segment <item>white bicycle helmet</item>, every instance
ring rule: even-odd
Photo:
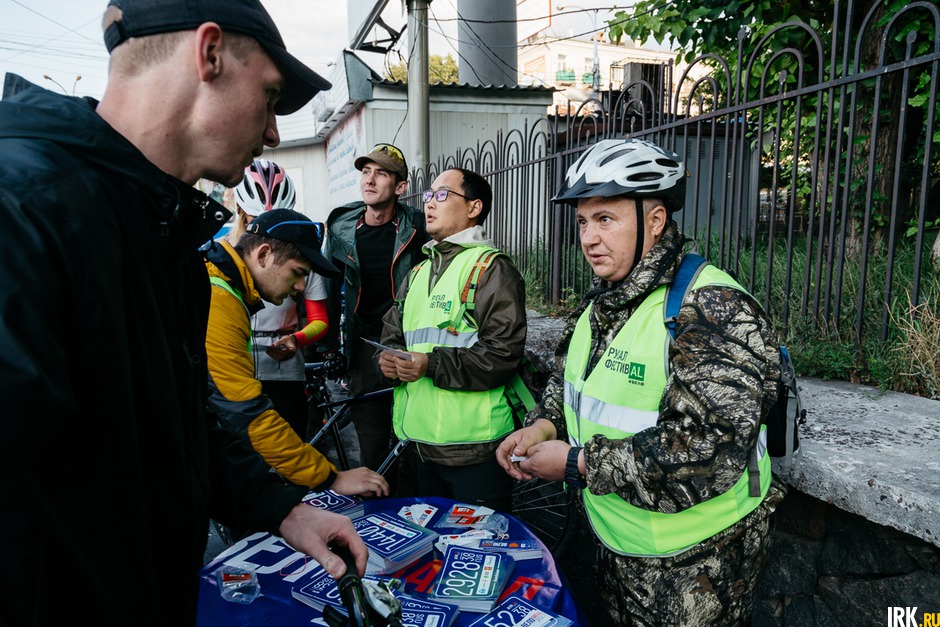
[[[606,139],[593,145],[569,168],[559,191],[553,200],[576,205],[579,198],[625,196],[642,197],[654,197],[662,200],[668,212],[680,211],[684,205],[686,186],[686,172],[677,154],[640,139]]]
[[[284,170],[275,163],[264,159],[256,159],[251,165],[246,168],[243,180],[234,189],[237,204],[249,215],[257,217],[266,211],[274,209],[293,209],[295,201],[295,188],[290,178]]]

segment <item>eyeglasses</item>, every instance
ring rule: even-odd
[[[430,202],[433,198],[438,202],[444,202],[447,198],[449,194],[454,194],[468,200],[474,200],[463,194],[446,188],[442,188],[437,190],[428,190],[423,193],[423,200],[425,203]]]
[[[371,152],[380,152],[386,154],[403,165],[406,163],[403,154],[399,149],[392,145],[382,143],[384,144],[378,144],[373,147]]]

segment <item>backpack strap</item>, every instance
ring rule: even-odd
[[[534,408],[537,404],[531,392],[526,385],[518,371],[505,386],[505,393],[509,401],[517,428],[521,428],[526,413]],[[461,292],[461,300],[465,314],[473,311],[476,291],[479,285],[481,277],[492,261],[501,252],[496,250],[487,250],[476,261]]]
[[[497,251],[488,250],[480,256],[472,268],[461,294],[461,301],[465,306],[465,311],[472,311],[474,308],[475,294],[483,273],[495,257],[501,253]]]
[[[674,341],[676,333],[675,329],[677,317],[682,304],[691,286],[708,262],[700,255],[693,253],[689,253],[683,259],[672,283],[667,288],[664,311],[664,323]]]
[[[504,393],[508,400],[513,416],[516,430],[522,428],[524,424],[524,420],[527,413],[536,407],[537,404],[533,395],[518,371],[517,371],[509,382],[504,386]]]
[[[682,304],[689,290],[702,270],[709,263],[701,256],[691,252],[684,257],[677,272],[673,283],[668,286],[664,306],[664,323],[670,334],[672,341],[676,335],[675,327],[678,314]],[[752,497],[760,496],[761,492],[759,466],[758,445],[751,448],[748,460],[747,470],[749,482],[749,492]]]

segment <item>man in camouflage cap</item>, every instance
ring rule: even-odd
[[[582,491],[582,505],[596,540],[599,590],[612,625],[690,625],[747,624],[771,541],[771,515],[786,491],[772,476],[761,421],[776,398],[780,369],[776,336],[761,306],[726,273],[708,265],[693,279],[676,321],[674,342],[664,324],[664,296],[682,261],[685,239],[670,216],[684,206],[686,173],[677,155],[642,140],[604,140],[591,147],[569,170],[556,199],[576,205],[582,251],[599,280],[569,321],[557,352],[560,371],[552,375],[539,406],[527,416],[526,426],[508,437],[497,452],[499,462],[513,478],[561,480]],[[527,456],[513,463],[510,456]]]

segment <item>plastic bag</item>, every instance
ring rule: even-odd
[[[216,577],[222,598],[228,601],[241,604],[251,604],[261,593],[257,575],[253,570],[235,566],[223,566],[216,573]]]

